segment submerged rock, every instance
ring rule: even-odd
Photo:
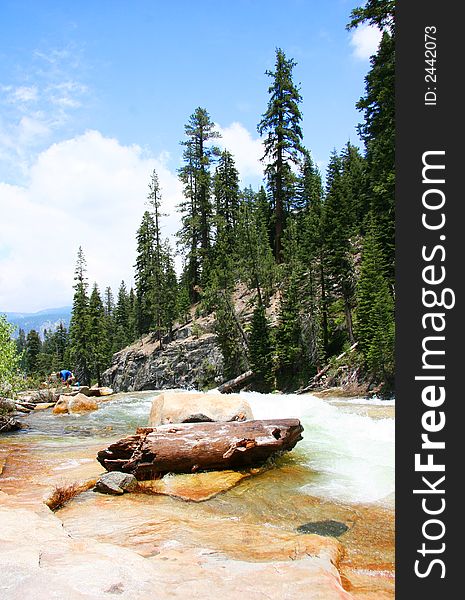
[[[345,533],[350,528],[345,523],[333,520],[325,520],[323,521],[317,521],[304,524],[297,527],[297,532],[305,534],[315,534],[330,537],[338,537]]]
[[[242,397],[236,394],[224,395],[219,393],[177,392],[164,392],[154,398],[149,419],[149,427],[155,427],[161,424],[176,423],[215,422],[222,422],[252,420],[254,418],[249,403]]]
[[[138,483],[141,491],[148,493],[166,495],[186,501],[197,502],[202,502],[210,499],[232,488],[245,478],[250,477],[252,473],[241,472],[229,470],[223,471],[214,471],[192,474],[178,474],[164,477],[161,479]]]
[[[116,495],[122,495],[125,491],[129,492],[135,489],[137,485],[137,480],[133,475],[115,471],[102,475],[96,483],[94,490],[101,493]]]

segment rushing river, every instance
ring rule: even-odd
[[[371,582],[383,580],[382,588],[387,598],[393,594],[394,496],[394,401],[385,401],[272,394],[245,393],[256,419],[299,418],[304,426],[303,439],[293,451],[276,460],[275,466],[243,481],[228,491],[202,503],[183,502],[170,497],[129,494],[116,498],[85,491],[57,514],[73,536],[88,536],[138,549],[143,554],[149,556],[163,545],[172,544],[187,548],[198,546],[207,547],[233,559],[255,558],[252,545],[244,550],[244,540],[254,529],[277,536],[286,531],[294,532],[305,523],[326,520],[342,522],[349,528],[340,539],[346,548],[345,573],[366,590]],[[39,471],[59,475],[77,467],[95,466],[95,448],[101,448],[146,424],[155,392],[120,393],[100,405],[97,411],[83,415],[53,415],[49,410],[27,416],[28,430],[1,438],[0,452],[11,452],[0,485],[7,493],[24,490],[24,480],[31,477],[31,456]]]

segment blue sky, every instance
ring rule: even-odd
[[[297,62],[294,79],[301,84],[304,141],[323,171],[332,148],[340,149],[349,139],[358,144],[356,126],[361,117],[354,105],[363,92],[370,54],[376,50],[377,33],[367,27],[352,33],[344,31],[351,11],[358,3],[347,0],[277,2],[273,0],[200,1],[116,0],[62,2],[3,0],[0,9],[0,208],[3,217],[0,226],[0,310],[18,311],[35,310],[69,303],[72,297],[73,271],[77,247],[82,244],[87,260],[90,281],[97,280],[101,288],[117,285],[122,278],[131,285],[135,257],[134,236],[143,211],[149,174],[156,167],[161,180],[166,211],[165,234],[172,237],[179,223],[175,208],[181,192],[175,171],[180,165],[185,122],[197,106],[205,106],[223,135],[222,144],[234,153],[244,185],[261,183],[261,146],[256,127],[268,101],[266,69],[273,69],[275,48],[280,47]]]

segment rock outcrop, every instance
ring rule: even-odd
[[[179,388],[188,389],[202,389],[216,387],[224,382],[223,371],[223,358],[217,340],[214,315],[195,316],[199,307],[194,305],[191,309],[191,319],[188,323],[174,327],[171,337],[166,336],[159,342],[155,334],[150,334],[132,344],[114,355],[112,366],[102,375],[102,383],[113,388],[116,392]],[[242,284],[238,284],[234,292],[233,298],[236,319],[243,329],[251,322],[255,300],[255,293]],[[271,300],[266,312],[271,324],[276,322],[278,299],[277,293]]]
[[[199,336],[192,322],[173,331],[173,341],[163,340],[161,346],[155,335],[150,334],[114,355],[112,366],[102,375],[103,383],[117,391],[138,391],[152,389],[193,388],[216,385],[222,382],[222,356],[218,346],[216,336],[212,331],[212,320]]]
[[[181,392],[163,392],[154,398],[152,405],[148,426],[155,427],[162,424],[175,423],[216,422],[241,421],[254,419],[250,405],[244,398],[237,394],[224,395],[217,393]]]

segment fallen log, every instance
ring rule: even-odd
[[[230,393],[248,383],[254,376],[253,370],[248,370],[247,372],[243,373],[235,378],[226,382],[222,384],[217,388],[220,393]]]
[[[189,473],[204,470],[238,469],[263,463],[274,454],[291,450],[302,437],[303,427],[298,419],[279,419],[275,420],[255,420],[240,422],[217,422],[162,425],[155,428],[139,428],[135,434],[122,439],[98,453],[97,459],[107,471],[119,471],[133,474],[139,480],[155,479],[167,473]]]
[[[323,375],[327,373],[329,369],[333,366],[332,363],[330,363],[327,365],[317,373],[306,387],[296,390],[295,394],[303,394],[309,391],[312,391],[317,383]],[[348,350],[341,353],[336,359],[337,361],[343,358],[345,355],[354,351],[358,345],[358,342],[355,342]]]

